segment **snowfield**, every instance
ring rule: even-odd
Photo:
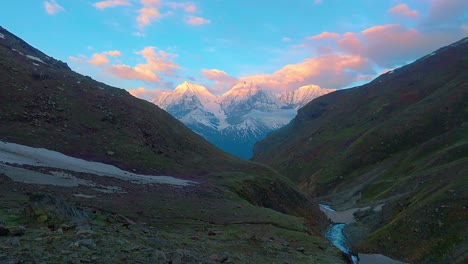
[[[61,174],[42,174],[28,169],[29,173],[25,173],[26,169],[8,165],[8,164],[25,165],[53,168],[108,177],[116,178],[138,184],[167,184],[177,186],[184,186],[197,183],[192,181],[184,180],[169,176],[163,176],[145,175],[128,172],[111,165],[97,162],[92,162],[68,156],[58,152],[49,150],[42,148],[34,148],[22,145],[0,141],[0,173],[4,174],[13,180],[27,183],[46,184],[49,182],[53,185],[65,186],[90,185],[91,183],[74,177]]]

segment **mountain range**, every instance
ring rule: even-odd
[[[269,90],[263,89],[253,83],[242,81],[233,86],[230,90],[219,96],[214,95],[204,86],[186,82],[182,83],[172,91],[165,91],[151,101],[171,114],[197,133],[218,147],[227,152],[246,159],[251,157],[253,146],[257,141],[262,139],[269,133],[289,123],[296,114],[298,109],[315,98],[334,91],[333,89],[324,89],[314,85],[303,86],[293,91],[279,92],[274,93]]]

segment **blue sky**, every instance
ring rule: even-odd
[[[115,0],[103,1],[81,0],[19,0],[3,2],[0,25],[49,55],[68,63],[72,69],[114,86],[131,90],[134,95],[149,99],[157,94],[162,89],[171,89],[185,80],[205,85],[216,94],[222,93],[241,80],[247,80],[266,88],[280,90],[291,90],[303,85],[315,84],[325,88],[340,89],[367,82],[381,73],[412,61],[438,48],[468,36],[468,1],[464,0],[353,0],[256,0],[214,0],[182,1],[150,0]]]

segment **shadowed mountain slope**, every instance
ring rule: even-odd
[[[467,256],[467,235],[468,213],[466,208],[468,177],[468,42],[466,38],[458,42],[443,48],[412,63],[384,74],[367,84],[356,88],[338,91],[318,98],[299,110],[297,117],[286,127],[271,135],[255,146],[253,160],[268,164],[291,179],[305,192],[323,201],[344,208],[360,205],[385,204],[380,220],[367,216],[361,219],[364,226],[373,228],[354,240],[355,249],[361,251],[378,252],[411,262],[436,263],[462,262]]]

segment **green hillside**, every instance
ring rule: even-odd
[[[268,137],[256,145],[253,160],[268,164],[293,181],[303,191],[323,202],[344,208],[356,206],[385,204],[382,214],[362,216],[362,226],[371,226],[371,230],[356,237],[354,247],[357,251],[378,252],[414,263],[443,263],[462,262],[467,256],[467,235],[468,213],[466,208],[468,193],[468,38],[458,42],[443,48],[412,63],[382,75],[366,85],[329,94],[314,100],[300,110],[297,117],[286,127]]]

